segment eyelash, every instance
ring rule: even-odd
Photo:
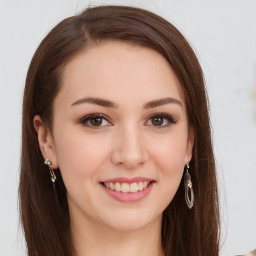
[[[107,117],[101,114],[97,113],[92,113],[94,114],[90,114],[80,119],[80,123],[81,123],[86,126],[90,128],[97,129],[101,128],[100,127],[108,126],[110,125],[97,126],[91,125],[93,124],[88,124],[89,121],[98,118],[103,119],[110,123]],[[173,117],[168,114],[164,113],[156,113],[150,116],[149,116],[148,120],[150,120],[155,117],[162,118],[166,120],[167,120],[168,124],[167,124],[163,126],[157,126],[151,125],[153,126],[158,129],[159,129],[163,128],[168,127],[173,124],[175,124],[178,122]]]

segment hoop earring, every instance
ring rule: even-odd
[[[56,177],[53,169],[52,162],[48,159],[47,158],[44,162],[44,165],[45,163],[48,167],[50,171],[51,179],[52,182],[54,183],[56,181]]]
[[[184,171],[186,171],[184,175],[184,180],[185,194],[185,198],[187,205],[189,208],[190,210],[193,206],[194,202],[194,195],[192,185],[191,177],[188,171],[189,171],[189,163],[188,163],[185,168],[186,170]],[[190,193],[190,198],[189,195],[189,191]]]

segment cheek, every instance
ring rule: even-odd
[[[184,167],[184,160],[186,156],[186,142],[183,135],[183,139],[178,139],[178,136],[174,139],[166,140],[159,142],[158,147],[152,147],[151,156],[156,166],[157,170],[157,174],[159,182],[161,185],[161,197],[166,199],[163,203],[167,206],[174,196],[180,184],[183,175]]]
[[[155,165],[156,163],[158,167],[162,174],[166,175],[170,174],[171,175],[176,173],[177,172],[182,172],[184,168],[186,156],[186,149],[187,145],[186,140],[186,136],[180,136],[176,135],[178,136],[170,136],[170,138],[166,138],[162,140],[158,140],[158,142],[153,144],[155,146],[150,149],[152,159],[154,159]]]
[[[69,129],[65,129],[62,133],[56,136],[56,152],[58,164],[62,174],[64,181],[70,178],[75,179],[79,181],[81,177],[96,177],[97,171],[107,156],[108,148],[106,146],[110,144],[106,141],[107,136],[105,136],[104,142],[102,136],[92,135],[87,135],[82,131],[78,131],[74,132],[71,128]]]
[[[98,182],[101,165],[106,159],[108,150],[107,145],[110,145],[106,141],[107,136],[105,136],[105,140],[103,144],[103,139],[101,136],[87,135],[83,132],[67,129],[56,136],[56,150],[59,167],[65,186],[67,190],[67,194],[70,210],[83,209],[83,202],[87,202],[88,205],[93,205],[97,202],[91,194]]]

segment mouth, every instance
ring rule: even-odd
[[[136,193],[144,190],[153,183],[156,182],[152,180],[150,181],[141,181],[129,183],[127,182],[114,182],[116,181],[110,182],[101,182],[102,185],[106,188],[112,191],[114,191],[124,193]]]
[[[141,200],[146,197],[150,194],[153,188],[156,181],[152,179],[144,177],[137,177],[129,178],[123,177],[119,177],[117,178],[101,181],[100,184],[107,194],[113,198],[119,201],[127,203]]]

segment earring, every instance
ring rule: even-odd
[[[188,171],[189,171],[189,164],[187,164],[185,170],[186,168],[186,171],[184,175],[184,179],[185,195],[185,199],[187,204],[190,210],[193,206],[194,200],[194,195],[192,185],[191,177]],[[189,191],[190,193],[190,198],[189,195]]]
[[[44,165],[45,163],[48,167],[50,171],[51,177],[51,181],[54,183],[56,181],[56,177],[53,169],[52,162],[48,159],[47,158],[44,162]]]

